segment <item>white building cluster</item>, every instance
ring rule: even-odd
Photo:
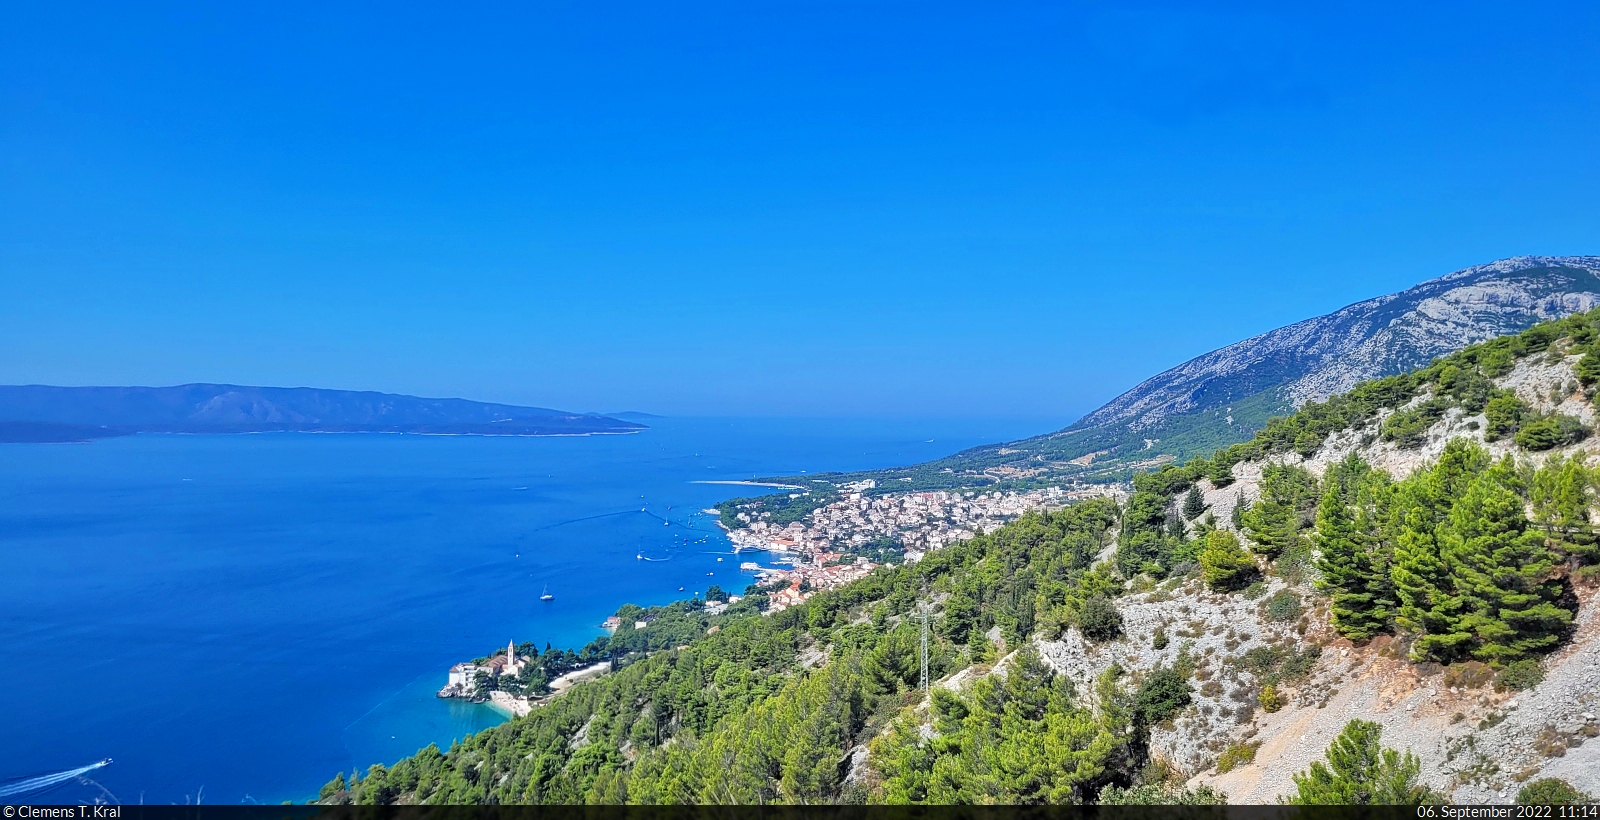
[[[879,566],[865,558],[857,558],[852,562],[844,562],[844,557],[837,553],[823,553],[815,554],[810,564],[796,564],[792,570],[761,569],[759,573],[760,582],[764,584],[783,583],[787,585],[768,595],[767,612],[777,612],[804,602],[814,591],[830,589],[863,578]]]
[[[736,546],[812,556],[826,552],[853,553],[885,537],[903,543],[907,560],[915,560],[925,553],[972,537],[979,528],[987,533],[1033,509],[1061,506],[1071,501],[1125,492],[1117,487],[1095,485],[1067,490],[1057,487],[1020,492],[939,491],[889,494],[870,498],[859,490],[872,488],[853,485],[847,497],[813,511],[803,520],[780,526],[769,522],[770,513],[739,512],[736,517],[745,525],[729,534]]]

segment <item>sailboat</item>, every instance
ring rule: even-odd
[[[543,592],[540,597],[540,601],[550,601],[554,599],[554,595],[548,592],[548,585],[546,584]]]

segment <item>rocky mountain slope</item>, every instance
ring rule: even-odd
[[[1411,663],[1388,635],[1358,646],[1330,629],[1326,599],[1308,584],[1272,578],[1257,600],[1213,593],[1193,577],[1123,599],[1129,640],[1100,646],[1086,645],[1076,633],[1040,646],[1052,664],[1087,683],[1114,661],[1134,670],[1174,661],[1181,650],[1194,654],[1212,685],[1198,688],[1195,708],[1152,737],[1161,755],[1196,785],[1208,785],[1227,793],[1233,803],[1269,802],[1294,790],[1290,775],[1322,756],[1330,741],[1351,719],[1371,720],[1385,726],[1385,745],[1413,751],[1422,760],[1424,781],[1459,804],[1507,802],[1524,782],[1556,776],[1591,794],[1600,793],[1600,742],[1585,742],[1600,735],[1600,618],[1596,617],[1597,590],[1592,577],[1572,585],[1578,611],[1565,645],[1542,660],[1543,680],[1526,691],[1502,690],[1483,680],[1462,682],[1437,665]],[[1592,466],[1600,462],[1600,438],[1591,435],[1578,442],[1531,452],[1512,436],[1490,438],[1487,414],[1454,407],[1408,443],[1385,439],[1385,423],[1436,398],[1427,389],[1404,405],[1332,434],[1309,456],[1291,451],[1232,465],[1234,480],[1221,487],[1203,478],[1199,483],[1206,509],[1222,529],[1237,529],[1234,507],[1261,503],[1264,468],[1273,464],[1298,465],[1319,477],[1352,454],[1400,479],[1437,460],[1451,440],[1469,439],[1495,459],[1511,457],[1526,469],[1573,456]],[[1576,417],[1591,432],[1600,419],[1581,384],[1580,354],[1558,344],[1545,354],[1523,357],[1492,385],[1513,394],[1536,415]],[[1245,660],[1252,650],[1274,645],[1321,651],[1302,680],[1283,689],[1286,706],[1270,715],[1235,693],[1259,690],[1260,677]],[[1286,589],[1304,602],[1306,617],[1273,618],[1265,603]],[[1254,760],[1231,767],[1217,765],[1227,750],[1249,747]],[[1174,636],[1166,651],[1152,650],[1147,637],[1160,628]]]
[[[1207,559],[1182,559],[1151,576],[1123,571],[1129,592],[1117,597],[1118,635],[1089,638],[1081,624],[1054,637],[1036,632],[1027,646],[1104,713],[1118,708],[1103,695],[1106,676],[1139,682],[1165,669],[1181,669],[1190,689],[1183,708],[1149,729],[1150,756],[1169,775],[1166,796],[1176,795],[1174,781],[1236,804],[1270,804],[1297,793],[1293,777],[1326,756],[1330,744],[1353,719],[1381,725],[1383,745],[1418,756],[1421,782],[1451,803],[1508,803],[1524,784],[1555,777],[1589,794],[1600,794],[1600,575],[1581,558],[1600,518],[1600,411],[1600,354],[1595,346],[1598,312],[1476,347],[1411,376],[1363,385],[1360,391],[1290,419],[1302,435],[1260,438],[1136,485],[1148,501],[1152,486],[1173,488],[1153,516],[1158,530],[1179,530],[1196,544],[1212,529],[1235,533],[1265,572],[1247,589],[1222,590],[1207,580]],[[1320,569],[1327,550],[1321,525],[1334,470],[1354,456],[1398,481],[1427,470],[1465,442],[1485,453],[1485,465],[1510,459],[1527,497],[1512,518],[1527,517],[1527,535],[1568,554],[1541,581],[1559,578],[1573,619],[1555,650],[1532,661],[1538,673],[1518,678],[1464,657],[1447,666],[1412,656],[1416,636],[1399,629],[1356,641],[1341,635],[1329,613],[1334,602]],[[1309,502],[1316,522],[1298,524],[1304,558],[1270,557],[1247,510],[1275,502],[1266,486],[1269,473],[1286,467],[1304,469],[1321,484]],[[1566,487],[1578,516],[1552,528],[1540,506],[1561,493],[1553,472],[1572,462],[1591,470],[1586,479]],[[970,691],[978,679],[1009,675],[1013,653],[992,668],[971,666],[939,682],[951,692]],[[1125,509],[1120,544],[1102,551],[1100,561],[1119,564],[1141,510],[1138,495]],[[1471,565],[1463,543],[1440,531],[1440,558],[1448,564]],[[1375,554],[1384,566],[1400,563],[1403,546],[1386,532],[1376,537]],[[1403,517],[1424,510],[1417,497],[1399,492],[1385,506]],[[1567,435],[1559,440],[1528,434],[1535,425],[1565,419]],[[1519,590],[1521,581],[1501,569],[1489,570],[1483,582]],[[922,731],[938,736],[939,710],[924,704]],[[1467,528],[1486,527],[1482,520],[1444,513]],[[1183,541],[1172,536],[1167,547],[1184,556]],[[893,769],[893,762],[873,758],[866,763]]]
[[[1400,292],[1356,303],[1328,315],[1308,319],[1207,353],[1148,379],[1061,431],[1002,445],[986,445],[918,466],[841,476],[841,480],[905,481],[912,488],[935,488],[1001,480],[1016,483],[1047,483],[1076,478],[1125,479],[1130,471],[1208,453],[1221,446],[1248,439],[1270,418],[1345,390],[1359,382],[1420,367],[1435,358],[1483,340],[1520,331],[1540,321],[1586,311],[1600,304],[1600,257],[1525,256],[1460,270]]]
[[[1518,257],[1458,271],[1398,293],[1359,302],[1328,315],[1312,318],[1215,350],[1148,379],[1067,428],[1080,431],[1120,423],[1135,432],[1153,430],[1178,417],[1246,401],[1270,389],[1281,403],[1277,409],[1295,408],[1348,389],[1365,380],[1421,367],[1436,358],[1469,344],[1522,330],[1536,322],[1589,310],[1600,303],[1600,257]]]
[[[452,399],[432,399],[394,394],[305,388],[256,387],[220,384],[192,384],[169,387],[108,387],[0,386],[0,441],[79,440],[140,432],[252,432],[275,431],[462,433],[489,435],[538,435],[636,431],[645,425],[597,415]]]
[[[1364,380],[1411,370],[1466,345],[1521,330],[1544,320],[1586,311],[1600,304],[1600,257],[1517,257],[1458,271],[1397,293],[1360,302],[1327,315],[1308,319],[1202,355],[1146,380],[1059,433],[1006,445],[1013,465],[1027,471],[1030,461],[1062,463],[1098,453],[1090,462],[1095,466],[1124,465],[1166,456],[1182,458],[1250,437],[1268,418],[1343,391]]]
[[[1585,590],[1574,637],[1568,646],[1545,661],[1545,681],[1527,692],[1498,692],[1491,686],[1452,686],[1443,672],[1399,658],[1388,638],[1358,648],[1327,630],[1325,610],[1310,606],[1306,632],[1297,632],[1297,619],[1282,623],[1267,616],[1262,603],[1294,587],[1274,578],[1258,601],[1207,592],[1197,580],[1121,600],[1127,640],[1098,645],[1085,642],[1077,632],[1037,644],[1044,659],[1086,691],[1113,663],[1138,675],[1175,662],[1186,652],[1199,659],[1192,705],[1169,725],[1152,731],[1153,753],[1193,786],[1211,786],[1235,804],[1271,803],[1295,790],[1291,777],[1323,757],[1331,741],[1353,718],[1381,723],[1386,746],[1415,753],[1423,764],[1422,780],[1457,803],[1505,803],[1522,783],[1556,776],[1591,794],[1600,792],[1600,742],[1585,743],[1600,729],[1600,626],[1592,590]],[[1287,705],[1270,714],[1257,706],[1262,674],[1250,667],[1249,654],[1287,645],[1301,651],[1326,643],[1306,678],[1282,691]],[[1252,759],[1230,768],[1220,763],[1229,750],[1248,749]],[[1162,650],[1153,649],[1148,638],[1160,629],[1172,637]]]

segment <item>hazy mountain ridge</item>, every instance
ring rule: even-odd
[[[1301,321],[1205,354],[1146,380],[1069,427],[1069,431],[1123,423],[1132,431],[1146,430],[1170,417],[1213,408],[1276,388],[1286,406],[1298,407],[1343,391],[1364,380],[1412,369],[1468,344],[1515,332],[1541,321],[1583,311],[1600,304],[1600,257],[1517,257],[1458,271],[1403,291],[1353,304],[1333,313]]]
[[[263,432],[270,431],[450,433],[496,435],[546,435],[636,431],[645,425],[599,415],[571,413],[544,408],[478,402],[453,398],[436,399],[366,391],[241,386],[225,384],[189,384],[170,387],[106,387],[0,386],[0,440],[73,440],[141,432]],[[18,434],[7,439],[7,429]]]

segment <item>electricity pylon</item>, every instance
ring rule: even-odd
[[[920,656],[920,686],[926,696],[929,689],[928,653],[928,640],[929,608],[927,602],[918,602],[921,613]]]

